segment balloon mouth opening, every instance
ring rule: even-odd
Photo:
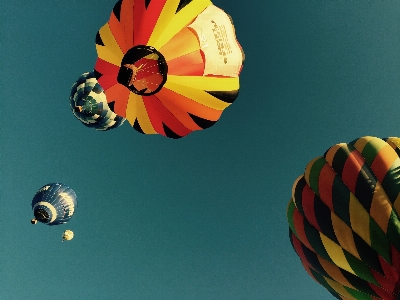
[[[161,90],[167,79],[168,67],[164,56],[153,47],[149,46],[140,45],[132,48],[127,51],[122,60],[117,79],[118,82],[128,88],[133,93],[143,96],[147,96],[155,94]]]
[[[50,219],[48,212],[45,210],[40,208],[34,211],[34,215],[36,220],[35,219],[36,223],[38,221],[43,223],[47,223]],[[31,221],[32,222],[34,219]],[[34,224],[33,222],[32,224]]]

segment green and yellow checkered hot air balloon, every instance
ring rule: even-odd
[[[362,137],[349,143],[337,144],[328,149],[323,156],[313,159],[307,166],[303,175],[298,178],[294,184],[291,199],[288,206],[287,213],[290,228],[289,233],[292,245],[308,274],[338,299],[400,299],[400,138],[395,137],[384,139],[373,137]]]
[[[147,134],[159,134],[172,138],[179,138],[185,136],[193,131],[208,128],[217,122],[223,111],[236,99],[239,89],[239,76],[244,59],[244,52],[236,39],[235,30],[230,17],[222,10],[215,6],[208,0],[121,0],[116,3],[109,20],[97,33],[96,46],[98,57],[94,68],[97,80],[104,90],[109,104],[117,115],[125,117],[137,131]]]

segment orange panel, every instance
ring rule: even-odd
[[[120,48],[123,53],[126,53],[129,48],[127,48],[124,35],[124,30],[123,32],[122,26],[114,14],[111,14],[111,16],[109,22],[108,21],[110,29],[116,41]]]
[[[160,53],[162,53],[169,65],[169,60],[173,59],[186,54],[192,52],[196,50],[200,50],[200,45],[196,35],[188,28],[184,28],[162,47],[159,50]]]

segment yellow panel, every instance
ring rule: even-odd
[[[386,233],[389,220],[392,210],[392,206],[383,188],[379,182],[377,182],[376,185],[371,205],[370,212],[371,217],[375,220],[381,229]]]
[[[108,23],[101,28],[99,32],[104,45],[107,48],[112,52],[114,56],[119,57],[121,62],[124,55],[122,51],[116,41],[111,31]]]
[[[208,6],[212,4],[210,0],[194,0],[180,10],[178,14],[174,14],[171,20],[171,12],[165,8],[164,9],[149,40],[148,45],[155,47],[157,49],[159,49],[171,39],[175,35],[183,28],[186,26],[199,14]],[[165,9],[165,18],[163,15]],[[176,11],[177,4],[175,8]]]
[[[175,15],[175,13],[180,1],[178,0],[167,0],[159,16],[155,26],[152,32],[147,45],[155,47],[155,43],[160,37],[165,29],[171,21]],[[160,46],[159,48],[155,48],[157,49],[161,48]]]
[[[341,247],[359,259],[361,259],[358,252],[354,241],[353,234],[353,233],[350,227],[344,222],[335,214],[331,211],[331,216],[332,224],[335,234]]]
[[[196,102],[204,105],[211,108],[219,110],[223,110],[231,104],[227,103],[218,99],[204,91],[176,84],[171,83],[167,81],[164,86],[164,87],[177,93],[181,95],[191,99]]]
[[[352,230],[358,234],[368,245],[371,245],[369,225],[369,217],[368,213],[352,193],[350,193],[349,209],[350,211],[350,219]]]
[[[239,77],[233,78],[220,78],[216,77],[194,76],[186,76],[168,75],[168,80],[167,82],[196,89],[208,91],[233,91],[239,89]]]
[[[324,234],[320,233],[320,237],[323,244],[329,256],[332,260],[334,264],[343,269],[353,274],[356,274],[350,266],[345,256],[341,247],[324,235]]]
[[[108,62],[119,67],[120,67],[122,59],[120,59],[113,54],[110,50],[103,46],[97,45],[96,43],[96,48],[99,59],[100,58],[103,60]]]
[[[389,142],[393,143],[396,147],[400,149],[400,138],[394,137],[390,137],[389,139],[388,137],[388,142]]]
[[[318,260],[322,267],[333,280],[345,286],[350,288],[355,289],[353,285],[351,285],[347,279],[345,277],[339,268],[330,262],[326,260],[319,256],[318,255]]]
[[[324,277],[324,278],[331,287],[345,299],[350,300],[358,300],[350,294],[342,285],[328,278]]]
[[[150,121],[144,104],[141,96],[138,95],[133,93],[130,93],[127,106],[126,113],[126,118],[130,123],[133,126],[134,123],[136,118],[137,118],[141,128],[144,133],[149,134],[157,134],[157,133],[154,129]]]

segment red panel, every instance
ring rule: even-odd
[[[319,175],[319,182],[318,184],[319,194],[320,199],[333,211],[332,194],[333,182],[336,175],[336,174],[333,170],[329,165],[330,164],[325,164],[321,171]]]
[[[308,241],[305,231],[304,224],[304,218],[296,208],[293,213],[293,221],[297,235],[301,242],[307,247],[311,250],[313,249],[309,242]]]
[[[117,81],[117,77],[120,67],[105,61],[100,58],[99,57],[96,61],[94,69],[100,73],[104,75],[111,75],[115,76],[115,84]]]
[[[192,131],[184,126],[159,100],[155,95],[147,97],[143,97],[145,104],[149,114],[150,120],[152,120],[152,115],[157,114],[162,122],[174,132],[180,136],[184,136],[188,134]]]
[[[147,9],[145,7],[145,0],[140,0],[135,3],[134,10],[134,39],[135,45],[146,45],[154,28],[156,23],[163,8],[167,0],[151,0],[149,5]]]
[[[315,194],[307,184],[306,184],[303,189],[302,194],[302,205],[305,216],[309,223],[315,227],[318,231],[321,231],[316,218],[314,208],[314,204]]]
[[[115,76],[111,75],[102,75],[98,80],[98,81],[102,88],[106,91],[111,87],[119,83],[116,80]]]
[[[349,154],[349,155],[344,165],[342,175],[342,180],[345,184],[350,190],[355,195],[355,191],[358,175],[365,161],[361,155],[358,151],[354,151]]]
[[[133,47],[134,43],[134,12],[133,14],[134,6],[134,0],[124,0],[121,5],[120,20],[120,22],[123,28],[125,40],[125,42],[127,49],[129,49]],[[144,0],[140,0],[135,5],[141,4],[142,2],[144,6]]]
[[[378,299],[393,300],[397,300],[397,297],[394,295],[389,291],[375,285],[371,283],[367,282],[368,284],[371,288],[380,298],[376,298]]]
[[[110,19],[108,23],[113,36],[115,36],[114,37],[122,52],[125,54],[129,48],[127,48],[124,32],[123,28],[120,22],[119,22],[114,14],[111,14],[111,15]]]
[[[142,97],[148,116],[153,127],[156,132],[162,135],[166,136],[162,123],[161,117],[159,112],[157,110],[153,104],[155,102],[160,101],[153,95],[149,96],[146,96]]]
[[[396,271],[397,273],[397,277],[400,285],[399,273],[400,275],[400,254],[398,250],[392,245],[391,246],[391,250],[392,258],[391,256],[392,261],[392,263],[391,261],[393,267]]]

